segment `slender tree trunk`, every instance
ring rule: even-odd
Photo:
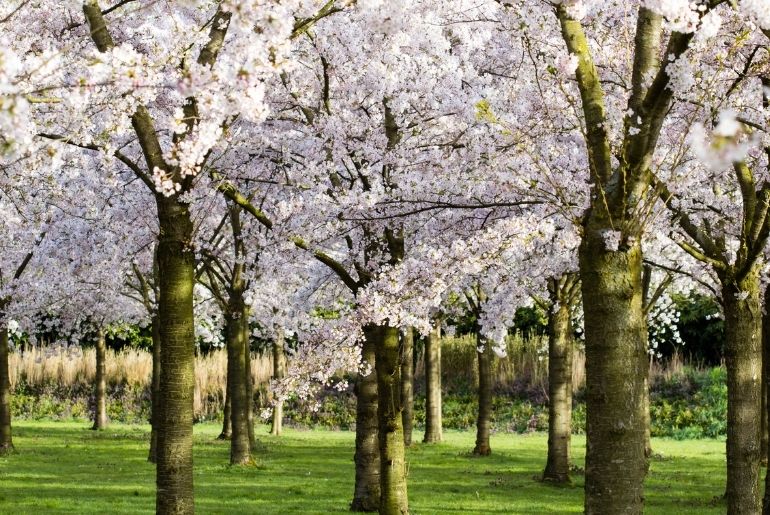
[[[277,380],[282,379],[286,373],[286,359],[284,351],[284,337],[283,330],[278,330],[273,346],[273,378]],[[283,402],[278,400],[273,408],[271,434],[278,436],[282,434],[283,406]]]
[[[566,302],[557,302],[549,312],[549,429],[547,462],[543,476],[545,480],[563,483],[570,481],[570,457],[572,402],[572,376],[573,344],[570,308]]]
[[[223,420],[222,429],[217,438],[219,440],[230,440],[232,437],[232,407],[231,398],[229,393],[232,388],[229,372],[226,380],[225,399],[223,409]]]
[[[382,334],[378,327],[369,326],[365,328],[365,337],[362,349],[362,358],[364,362],[372,365],[372,370],[367,376],[359,375],[355,388],[357,399],[355,456],[355,484],[354,495],[351,505],[351,511],[368,512],[378,511],[380,499],[380,459],[378,437],[378,409],[377,376],[374,369],[375,357],[375,350],[380,344]]]
[[[404,432],[404,443],[407,447],[411,446],[414,418],[414,396],[413,392],[414,370],[414,330],[411,326],[404,330],[403,337],[403,356],[401,368],[402,394],[402,399],[403,415],[402,420]]]
[[[492,400],[492,362],[493,358],[491,345],[481,336],[479,327],[476,327],[477,340],[479,347],[484,347],[480,352],[477,348],[478,370],[478,408],[476,441],[473,454],[480,456],[487,456],[491,454],[490,439]]]
[[[722,299],[725,317],[726,352],[728,398],[727,431],[727,487],[726,492],[729,514],[753,514],[760,512],[760,457],[761,361],[761,326],[762,322],[758,272],[754,271],[736,285],[734,280],[723,281]]]
[[[770,307],[767,302],[767,293],[766,291],[763,307],[762,338],[762,361],[761,404],[761,431],[760,458],[762,466],[768,466],[768,447],[770,443],[768,428],[768,382],[769,378],[768,369],[770,366],[770,355],[767,343],[770,320],[766,312]]]
[[[149,462],[153,463],[157,462],[158,419],[160,411],[160,353],[161,349],[160,330],[160,326],[157,312],[152,316],[151,323],[152,347],[152,367],[151,390],[151,427],[150,446],[148,458]]]
[[[434,329],[426,340],[425,353],[426,406],[426,426],[423,442],[428,443],[442,442],[442,402],[441,369],[441,348],[440,321],[437,321]]]
[[[242,319],[242,298],[231,293],[230,308],[226,316],[227,345],[228,359],[228,384],[230,388],[228,395],[231,405],[231,426],[232,430],[230,462],[233,466],[251,463],[251,445],[249,431],[248,408],[248,383],[247,373],[248,361]]]
[[[601,220],[593,220],[586,228],[579,252],[585,324],[587,407],[587,433],[585,513],[601,515],[614,513],[641,514],[643,509],[643,481],[645,476],[643,392],[646,361],[646,326],[643,313],[641,276],[642,252],[638,244],[612,251],[606,248]]]
[[[14,451],[12,439],[11,410],[11,398],[9,368],[9,333],[7,327],[0,327],[0,455],[8,454]]]
[[[158,446],[156,476],[156,512],[161,515],[193,514],[194,510],[193,461],[192,453],[193,435],[194,360],[195,354],[193,300],[195,261],[192,248],[193,228],[188,205],[173,198],[162,197],[158,195],[157,200],[160,231],[158,249],[159,284],[160,288],[159,316],[161,343],[160,398],[160,408],[158,420]]]
[[[258,447],[258,442],[256,438],[254,414],[254,382],[252,374],[251,361],[250,329],[249,324],[250,309],[244,305],[242,327],[244,337],[245,368],[247,394],[246,413],[248,424],[248,434],[251,452],[255,452]]]
[[[653,450],[651,444],[651,425],[650,402],[650,395],[649,372],[650,368],[649,363],[645,370],[643,393],[643,405],[644,427],[644,451],[648,464],[647,468],[649,468],[649,460],[653,454]]]
[[[94,384],[94,417],[93,430],[104,430],[107,426],[106,399],[106,349],[105,334],[103,329],[99,328],[95,349],[96,359],[96,366]]]
[[[402,360],[398,328],[384,326],[380,329],[382,336],[381,344],[376,347],[376,363],[378,402],[378,424],[380,457],[380,478],[381,492],[379,512],[382,515],[408,515],[408,504],[406,474],[406,463],[402,421],[400,368]]]

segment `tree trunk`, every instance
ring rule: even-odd
[[[770,375],[768,369],[770,366],[770,353],[768,347],[768,332],[770,332],[770,319],[766,311],[770,306],[767,301],[767,290],[766,288],[765,299],[763,306],[762,337],[762,366],[761,399],[761,429],[760,460],[762,466],[768,466],[768,447],[770,443],[768,423],[768,380],[770,380]]]
[[[250,333],[249,321],[250,311],[248,307],[244,305],[242,324],[243,324],[244,344],[244,350],[246,362],[244,371],[246,379],[247,396],[246,411],[246,415],[248,423],[248,434],[251,452],[255,452],[258,447],[258,442],[256,438],[254,414],[254,384],[251,365],[251,356]]]
[[[11,398],[9,368],[9,333],[7,327],[0,327],[0,455],[5,455],[14,451],[12,439],[11,412]]]
[[[283,330],[278,330],[273,346],[273,378],[279,380],[286,376],[286,359],[284,351],[284,337]],[[283,401],[277,401],[273,408],[271,434],[276,436],[280,436],[282,432],[283,408]]]
[[[643,405],[644,427],[644,453],[648,463],[647,467],[649,468],[649,460],[652,456],[653,452],[651,444],[651,420],[650,407],[649,374],[650,366],[648,365],[645,369],[645,373],[643,391]]]
[[[401,387],[403,414],[402,419],[404,434],[404,443],[407,447],[411,446],[414,418],[414,397],[413,393],[414,359],[414,330],[411,326],[404,330],[403,337],[403,357],[401,367]]]
[[[377,424],[378,415],[377,376],[373,368],[367,376],[359,375],[355,388],[357,400],[355,456],[355,483],[354,496],[350,507],[352,511],[367,512],[377,511],[379,507],[380,495],[380,461]],[[369,326],[364,329],[365,337],[362,348],[362,358],[365,363],[373,366],[375,362],[375,349],[379,346],[382,335],[378,328]]]
[[[602,226],[596,227],[601,221],[594,221],[587,226],[579,252],[585,322],[587,429],[585,512],[590,515],[615,513],[640,514],[643,509],[643,481],[645,476],[643,392],[646,361],[646,326],[643,313],[641,276],[642,252],[637,242],[614,251],[607,249]]]
[[[223,420],[222,429],[220,433],[217,437],[218,440],[230,440],[232,437],[232,407],[231,398],[229,393],[232,387],[229,372],[226,380],[225,399],[223,409]]]
[[[762,322],[758,272],[754,271],[736,285],[734,279],[723,280],[722,296],[725,319],[726,354],[728,397],[727,432],[727,487],[726,492],[729,514],[754,514],[760,511],[759,469],[760,455],[761,361],[761,326]]]
[[[423,442],[428,443],[442,442],[442,413],[441,368],[441,348],[440,321],[437,321],[434,329],[426,340],[425,353],[426,406],[426,426]]]
[[[572,373],[573,345],[570,306],[564,302],[556,302],[549,313],[549,429],[547,462],[543,477],[546,480],[562,483],[570,482],[570,455],[572,403]]]
[[[160,230],[158,247],[159,287],[159,316],[161,343],[160,406],[158,421],[158,439],[156,479],[156,512],[161,515],[193,514],[194,510],[193,465],[192,449],[193,439],[194,360],[195,354],[193,300],[195,261],[192,248],[193,228],[188,205],[173,198],[167,198],[156,195]]]
[[[478,408],[476,441],[473,454],[480,456],[487,456],[491,454],[490,439],[492,400],[492,363],[493,357],[491,344],[481,336],[478,326],[476,329],[477,341],[479,347],[483,347],[482,352],[477,349],[478,369]]]
[[[243,313],[241,296],[231,293],[229,310],[225,317],[226,321],[226,329],[228,360],[228,384],[230,389],[228,395],[231,405],[231,425],[232,431],[230,461],[231,465],[239,465],[251,463],[251,444],[249,431],[248,408],[248,379],[247,375],[248,359],[245,340],[247,340],[243,330],[244,325],[241,319]]]
[[[160,333],[160,326],[157,312],[152,316],[151,323],[152,345],[152,367],[151,390],[151,425],[150,448],[148,457],[148,461],[152,463],[157,463],[157,458],[158,419],[160,410],[160,404],[159,400],[160,394],[160,352],[161,348]]]
[[[375,351],[378,399],[378,424],[380,457],[380,479],[381,491],[379,513],[383,515],[408,515],[408,506],[405,450],[403,436],[400,368],[402,360],[398,328],[384,326],[379,329],[383,337]]]
[[[770,359],[767,358],[770,353],[770,311],[770,285],[765,290],[762,334],[763,356],[763,377],[765,393],[770,389]],[[765,482],[765,488],[763,500],[763,515],[770,515],[770,465],[766,471]],[[768,420],[770,417],[769,411],[770,407],[766,401],[763,420]],[[765,448],[766,455],[770,456],[770,449]],[[766,446],[770,444],[764,442]]]
[[[106,349],[105,334],[103,329],[99,328],[95,349],[96,359],[96,364],[94,384],[94,422],[92,428],[94,430],[101,430],[106,429],[107,425],[106,400]]]

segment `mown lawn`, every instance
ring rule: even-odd
[[[0,459],[0,514],[78,513],[123,514],[152,513],[154,506],[154,467],[146,461],[148,426],[114,425],[106,432],[94,433],[84,423],[16,421],[15,442],[18,452]],[[220,427],[212,424],[196,425],[195,472],[197,513],[226,514],[346,513],[352,490],[354,433],[346,432],[289,430],[281,438],[270,437],[262,426],[258,434],[265,448],[256,467],[238,468],[228,467],[229,443],[214,440]],[[474,513],[524,514],[547,513],[582,513],[583,476],[577,473],[571,486],[557,487],[539,482],[537,476],[544,463],[547,438],[545,434],[492,436],[493,457],[471,458],[467,451],[473,447],[474,434],[467,432],[447,432],[445,443],[434,445],[416,444],[409,452],[409,496],[413,514]],[[646,486],[646,513],[687,514],[724,513],[725,507],[719,499],[724,490],[724,442],[715,440],[679,441],[656,439],[652,445],[664,457],[654,460]],[[582,467],[585,449],[584,437],[573,438],[574,462]]]

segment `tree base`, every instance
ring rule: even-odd
[[[0,456],[6,456],[12,454],[16,452],[15,448],[12,443],[3,443],[5,444],[0,444]]]
[[[542,478],[542,482],[556,484],[571,484],[569,473],[557,473],[551,472],[546,470],[543,474]]]
[[[474,456],[483,457],[492,455],[491,454],[491,449],[488,445],[484,446],[479,446],[477,445],[473,450],[472,452]]]
[[[379,511],[379,502],[370,500],[362,499],[354,499],[351,503],[350,507],[350,511],[355,512],[375,512]]]
[[[227,433],[220,433],[217,437],[216,439],[219,440],[224,440],[228,441],[231,440],[231,434]]]

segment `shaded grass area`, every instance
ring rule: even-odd
[[[112,513],[121,514],[154,513],[154,467],[146,462],[148,426],[115,425],[103,432],[89,431],[86,424],[69,422],[21,421],[15,427],[15,443],[19,452],[0,459],[0,513]],[[244,468],[227,466],[229,443],[215,440],[220,428],[212,423],[195,426],[195,456],[196,512],[208,514],[306,514],[349,513],[347,509],[353,488],[353,432],[288,430],[281,438],[269,436],[263,425],[258,432],[263,446],[257,466]],[[485,514],[582,513],[583,473],[577,472],[570,486],[554,486],[540,482],[537,475],[544,465],[547,436],[539,433],[529,435],[493,434],[493,455],[484,459],[470,456],[475,434],[449,431],[445,443],[432,445],[416,444],[409,452],[409,497],[413,515],[450,513]],[[724,513],[725,505],[718,499],[724,491],[724,442],[716,440],[680,441],[653,439],[654,450],[665,457],[654,460],[646,486],[646,513],[685,514]],[[573,437],[574,462],[581,468],[584,462],[585,438]]]

